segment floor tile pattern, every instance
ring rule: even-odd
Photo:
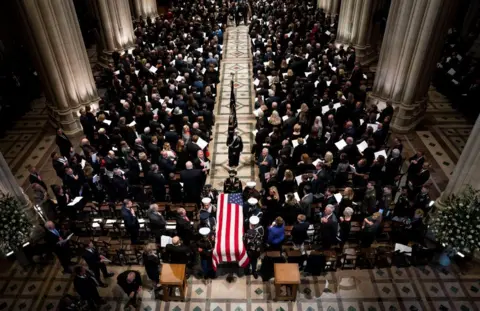
[[[456,266],[446,269],[435,266],[365,270],[346,270],[327,273],[321,276],[313,276],[303,275],[296,302],[275,302],[273,280],[254,279],[250,276],[236,279],[234,283],[229,283],[222,277],[206,282],[193,276],[188,279],[187,299],[183,302],[164,302],[156,298],[142,266],[110,266],[108,270],[117,274],[127,269],[139,270],[142,274],[144,285],[141,306],[136,310],[147,311],[171,310],[178,311],[205,311],[209,310],[222,311],[314,311],[318,310],[341,311],[439,310],[478,311],[480,304],[480,271],[476,270],[467,274],[461,273]],[[59,264],[33,267],[26,271],[14,264],[11,268],[2,270],[0,274],[0,310],[35,310],[48,311],[55,310],[59,298],[67,293],[74,294],[72,279],[62,274]],[[127,299],[116,283],[114,278],[106,280],[108,288],[100,288],[99,293],[109,302],[100,309],[106,311],[130,310],[123,307]]]
[[[253,179],[255,175],[255,169],[251,162],[250,152],[252,144],[254,138],[252,132],[254,128],[255,120],[252,109],[254,100],[253,99],[251,72],[251,59],[248,36],[248,27],[242,24],[241,26],[228,28],[225,35],[224,52],[224,57],[222,63],[220,85],[217,91],[218,99],[216,110],[216,122],[214,130],[213,150],[211,159],[212,163],[212,167],[210,177],[210,183],[214,185],[217,189],[223,189],[223,182],[228,176],[228,148],[226,143],[228,135],[228,120],[230,112],[231,81],[233,76],[237,107],[238,131],[245,147],[240,159],[240,164],[237,168],[237,175],[244,183],[249,180]]]

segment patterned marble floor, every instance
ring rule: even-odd
[[[144,283],[141,306],[136,310],[145,311],[171,310],[176,311],[312,311],[316,310],[331,311],[401,311],[440,310],[475,311],[480,310],[480,271],[463,274],[455,267],[445,269],[433,266],[401,268],[392,268],[369,270],[346,270],[328,273],[322,276],[315,277],[303,275],[296,302],[273,302],[274,292],[273,280],[263,282],[248,276],[238,279],[233,283],[227,283],[224,277],[207,282],[191,276],[188,281],[187,298],[185,302],[165,302],[155,298],[150,281],[147,280],[143,267],[139,266],[111,266],[108,270],[117,274],[129,269],[139,270],[142,274]],[[71,278],[62,274],[60,265],[57,264],[32,268],[26,271],[16,265],[0,271],[0,310],[50,311],[55,310],[59,298],[67,293],[75,294]],[[115,277],[105,280],[109,287],[99,289],[100,294],[109,302],[100,309],[103,311],[134,310],[123,307],[127,300],[126,296],[116,284]]]

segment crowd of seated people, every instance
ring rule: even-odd
[[[252,42],[254,83],[256,92],[255,113],[257,119],[254,144],[251,151],[258,166],[260,184],[235,178],[236,170],[231,170],[224,189],[228,193],[242,193],[245,227],[244,239],[250,259],[251,272],[257,278],[256,261],[266,251],[282,251],[288,244],[305,255],[307,241],[314,250],[340,249],[352,239],[364,248],[369,248],[381,232],[386,221],[397,220],[408,233],[407,238],[422,238],[423,220],[429,213],[429,165],[421,151],[408,159],[408,169],[401,170],[406,156],[400,138],[389,138],[389,125],[394,112],[390,102],[383,107],[366,106],[367,77],[355,60],[354,48],[334,45],[336,26],[313,2],[299,4],[293,1],[268,0],[250,4],[250,35]],[[122,208],[114,216],[122,222],[121,228],[132,245],[154,241],[159,245],[164,234],[173,237],[161,255],[161,262],[185,263],[191,267],[199,255],[204,277],[212,277],[212,251],[216,226],[217,190],[205,184],[209,171],[208,146],[214,121],[213,109],[222,49],[223,32],[229,19],[227,3],[221,6],[211,3],[179,1],[173,11],[153,21],[135,22],[137,48],[114,56],[114,62],[106,72],[110,86],[98,112],[94,113],[88,107],[80,113],[85,135],[79,153],[60,129],[57,134],[58,152],[52,153],[52,164],[64,185],[53,185],[57,203],[57,216],[61,227],[66,229],[85,214],[72,201],[78,196],[98,207],[105,203]],[[69,253],[57,243],[66,237],[50,221],[46,229],[54,250],[69,273]],[[158,284],[158,253],[150,245],[144,253],[144,262],[154,284]],[[139,237],[139,229],[146,223],[150,235]],[[269,276],[267,259],[262,264],[262,277]],[[32,182],[42,180],[35,169],[31,168]],[[351,235],[351,227],[355,221],[361,234]],[[186,210],[187,202],[196,205],[195,210]],[[100,214],[88,210],[87,218]],[[172,213],[164,206],[178,206]],[[405,184],[401,184],[402,172],[406,173]],[[94,247],[97,240],[87,246]]]
[[[463,112],[472,120],[475,120],[480,111],[477,105],[469,105],[469,103],[477,100],[480,90],[480,67],[477,59],[475,59],[473,54],[469,52],[477,35],[480,28],[480,19],[474,26],[472,30],[466,38],[462,38],[458,31],[454,28],[449,29],[445,43],[442,58],[437,64],[436,72],[434,76],[433,83],[439,92],[445,95],[451,100],[453,105]]]

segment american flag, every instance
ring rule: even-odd
[[[230,113],[233,117],[235,121],[237,119],[236,112],[236,101],[234,87],[234,82],[235,81],[231,80],[231,89],[230,106]]]
[[[227,194],[221,193],[218,198],[217,219],[216,242],[215,248],[213,252],[213,267],[216,271],[218,263],[227,262],[237,262],[239,266],[244,267],[248,266],[249,260],[243,241],[244,228],[243,205],[242,194]]]

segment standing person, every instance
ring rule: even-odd
[[[232,137],[229,137],[226,144],[227,144],[228,148],[228,156],[229,166],[230,168],[237,167],[238,167],[240,158],[240,155],[243,151],[243,144],[242,140],[240,136],[238,136],[238,132],[235,130]]]
[[[160,280],[159,282],[160,274],[160,262],[159,258],[157,254],[157,247],[155,243],[150,243],[144,247],[143,258],[146,273],[149,279],[153,282],[155,287],[160,287]]]
[[[277,250],[281,251],[283,241],[285,236],[284,223],[283,219],[281,217],[277,217],[275,220],[268,229],[268,242],[271,250]]]
[[[100,297],[97,287],[100,285],[97,279],[96,279],[91,271],[89,271],[82,266],[77,266],[74,270],[75,276],[73,282],[75,290],[81,298],[87,302],[91,310],[96,310],[97,306],[101,305],[106,304],[106,301]]]
[[[302,255],[304,254],[304,243],[308,238],[308,234],[307,232],[310,225],[306,220],[306,216],[300,213],[297,217],[297,222],[293,227],[291,232],[292,240],[295,249],[297,249],[301,251]]]
[[[159,206],[156,204],[151,204],[147,214],[150,221],[150,228],[151,232],[155,235],[156,243],[160,245],[160,240],[162,235],[165,231],[166,227],[166,221],[162,214],[161,214]]]
[[[83,257],[89,268],[94,274],[97,281],[101,287],[107,287],[107,285],[102,282],[100,276],[100,270],[105,278],[113,277],[114,273],[108,273],[105,262],[106,258],[102,255],[100,255],[98,251],[94,246],[93,242],[90,241],[82,257]]]
[[[381,215],[379,212],[375,212],[370,216],[364,219],[362,227],[361,248],[366,248],[370,247],[373,242],[374,242],[376,235],[377,232],[381,222]]]
[[[140,226],[134,209],[133,208],[133,204],[131,200],[127,199],[125,199],[122,208],[122,218],[123,216],[126,231],[130,234],[130,236],[132,244],[136,244],[138,243],[137,238],[138,240],[139,230]]]
[[[197,243],[198,249],[199,255],[200,253],[201,265],[205,280],[212,276],[213,279],[213,266],[212,262],[213,244],[210,237],[211,229],[207,227],[199,228],[199,232],[202,237]]]
[[[68,137],[66,136],[61,128],[60,127],[57,131],[56,139],[56,143],[59,148],[60,152],[60,154],[64,157],[68,159],[70,159],[71,154],[73,151],[73,147]]]
[[[260,224],[260,218],[256,216],[251,216],[249,219],[249,228],[244,236],[244,242],[246,246],[247,252],[249,259],[249,264],[253,275],[256,280],[258,277],[257,268],[258,258],[259,258],[263,248],[264,228]]]
[[[340,225],[340,232],[339,237],[341,245],[344,245],[346,242],[348,240],[351,228],[351,218],[354,212],[354,210],[350,207],[346,207],[343,212],[343,216],[339,217],[340,222],[339,227]]]
[[[128,295],[129,299],[127,303],[124,308],[127,309],[127,307],[131,305],[135,308],[137,307],[137,296],[140,296],[142,288],[142,281],[140,273],[137,271],[131,270],[127,270],[118,275],[117,280],[118,285],[122,288],[124,292]]]
[[[229,169],[229,177],[225,180],[224,185],[224,193],[241,193],[242,191],[242,185],[240,180],[236,177],[237,173],[237,171],[233,169]]]
[[[322,246],[323,249],[327,250],[331,248],[331,246],[337,244],[338,223],[337,218],[333,212],[335,206],[328,204],[325,209],[324,215],[321,219]]]
[[[28,168],[29,174],[30,172],[29,179],[30,184],[38,184],[44,189],[47,191],[49,191],[48,190],[47,186],[38,172],[36,167],[32,166],[29,166]]]
[[[45,239],[46,243],[49,247],[56,255],[58,259],[64,270],[63,273],[71,273],[70,264],[70,254],[67,245],[68,242],[63,238],[59,230],[56,229],[54,223],[51,221],[47,221],[45,224],[46,232]]]

